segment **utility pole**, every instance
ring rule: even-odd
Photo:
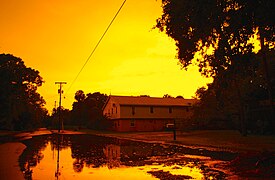
[[[58,133],[60,133],[61,118],[61,102],[62,98],[61,97],[63,92],[62,87],[63,84],[68,84],[65,82],[55,82],[55,84],[59,84],[58,94],[60,95],[59,102],[59,110],[58,115],[59,113],[58,128]],[[63,127],[63,120],[62,122],[62,129]]]

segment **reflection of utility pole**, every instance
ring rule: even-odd
[[[62,88],[62,84],[68,84],[65,82],[55,82],[55,84],[59,84],[59,87],[58,92],[60,96],[59,103],[59,110],[58,115],[59,113],[58,128],[58,133],[60,133],[61,118],[61,100],[62,98],[61,97],[63,92]],[[63,120],[62,122],[62,130],[63,128]]]
[[[55,175],[56,180],[59,180],[59,176],[61,176],[61,173],[59,167],[59,159],[60,145],[60,134],[57,134],[57,166],[56,170]]]

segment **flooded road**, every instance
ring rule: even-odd
[[[138,142],[98,136],[81,134],[75,135],[65,135],[52,134],[46,135],[36,136],[30,139],[21,141],[26,147],[23,152],[19,157],[19,167],[23,174],[25,179],[113,179],[111,180],[120,179],[195,179],[224,179],[232,174],[225,170],[224,166],[233,155],[229,153],[212,153],[210,154],[206,151],[198,149],[188,149],[180,146],[150,143]]]
[[[0,164],[0,179],[91,179],[173,179],[222,179],[236,177],[228,169],[228,164],[230,160],[234,159],[236,154],[232,153],[211,151],[203,149],[194,149],[182,146],[170,144],[153,143],[133,141],[101,136],[82,134],[52,134],[48,134],[31,136],[27,134],[19,138],[14,139],[14,141],[0,144],[0,149],[2,156]]]

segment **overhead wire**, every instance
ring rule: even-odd
[[[89,61],[91,57],[94,53],[104,37],[107,32],[120,12],[124,5],[126,1],[127,0],[124,0],[124,1],[118,10],[113,18],[104,32],[96,45],[93,50],[90,54],[80,70],[75,78],[72,82],[68,89],[67,90],[65,94],[65,97],[69,91],[78,78],[84,68]]]

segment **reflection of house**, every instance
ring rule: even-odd
[[[107,145],[103,150],[103,151],[105,155],[108,160],[113,159],[119,159],[120,157],[120,146],[111,144],[109,145]]]
[[[192,114],[191,106],[197,101],[193,99],[173,98],[156,98],[140,96],[141,97],[127,96],[109,96],[107,101],[103,108],[103,114],[109,118],[113,125],[111,130],[120,131],[158,131],[163,130],[167,124],[173,124],[174,120],[181,121],[185,121],[189,119]]]
[[[107,145],[103,150],[103,151],[105,155],[107,160],[107,164],[108,168],[112,169],[112,168],[121,166],[120,165],[120,146],[111,144],[109,145]]]

